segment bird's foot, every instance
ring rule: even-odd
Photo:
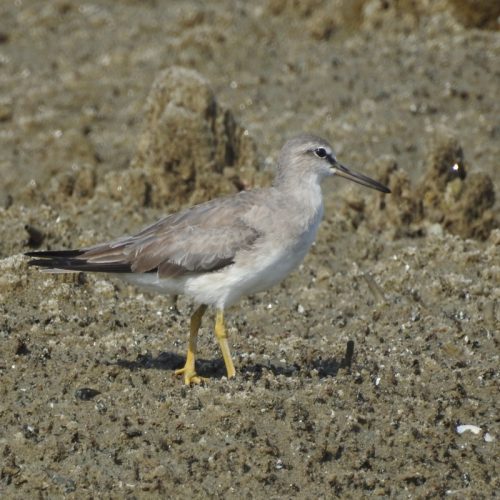
[[[206,378],[201,376],[197,375],[195,371],[189,368],[184,367],[179,369],[175,370],[175,376],[184,376],[184,383],[187,385],[193,385],[204,384],[207,380]]]

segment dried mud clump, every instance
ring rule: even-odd
[[[292,0],[270,0],[267,5],[267,11],[274,16],[286,16],[302,24],[307,33],[314,39],[319,40],[324,40],[328,39],[339,29],[345,29],[349,30],[357,28],[361,23],[362,15],[362,11],[365,0],[308,0],[304,1]]]
[[[213,197],[236,192],[254,183],[258,165],[255,144],[245,130],[237,124],[231,112],[219,105],[207,81],[195,71],[180,67],[171,67],[160,73],[153,85],[145,106],[143,131],[138,144],[138,149],[129,169],[124,172],[108,174],[105,179],[105,188],[113,199],[123,200],[125,196],[141,200],[144,206],[162,207],[167,205],[172,211],[186,204],[197,203]]]
[[[500,2],[491,0],[448,0],[448,3],[452,6],[454,17],[464,26],[469,28],[500,29]]]
[[[128,168],[107,173],[98,183],[98,171],[96,166],[86,165],[57,175],[52,181],[46,195],[25,193],[25,195],[43,197],[38,201],[55,206],[64,206],[75,201],[102,202],[111,199],[131,208],[137,207],[167,207],[171,211],[218,196],[233,193],[254,185],[266,182],[267,174],[258,171],[258,160],[255,144],[245,129],[236,122],[231,111],[219,105],[209,84],[201,75],[192,70],[180,67],[171,67],[161,72],[153,84],[144,109],[143,131],[139,138],[137,151]]]
[[[500,3],[489,0],[437,0],[430,2],[420,2],[412,0],[391,0],[387,1],[371,0],[365,0],[362,11],[364,23],[368,27],[379,28],[390,22],[394,26],[397,22],[401,28],[409,27],[424,23],[428,23],[431,18],[440,15],[448,16],[464,27],[486,29],[499,29],[498,18],[500,14]]]
[[[395,161],[390,159],[384,159],[377,170],[382,171],[381,180],[388,184],[392,192],[390,196],[376,198],[376,217],[370,217],[370,223],[378,227],[392,228],[395,237],[412,236],[420,236],[430,233],[440,233],[446,231],[464,238],[471,238],[486,240],[494,229],[499,227],[499,222],[494,210],[495,198],[494,186],[490,176],[481,172],[469,172],[460,143],[449,132],[441,130],[437,134],[430,148],[426,161],[427,168],[419,183],[413,187],[407,173],[399,169]],[[373,207],[363,208],[363,213],[372,212]],[[356,216],[359,221],[359,210]]]
[[[417,190],[417,194],[422,200],[424,214],[427,221],[433,223],[437,223],[451,233],[467,238],[487,239],[491,231],[499,226],[492,208],[495,202],[495,195],[493,183],[489,176],[481,172],[473,172],[468,174],[464,160],[462,148],[454,137],[445,133],[438,135],[427,159],[428,168]]]
[[[500,3],[492,0],[437,0],[430,2],[422,2],[411,0],[311,0],[304,1],[294,0],[269,0],[267,9],[273,15],[284,15],[302,21],[306,20],[305,27],[312,37],[318,39],[328,39],[335,30],[342,29],[349,31],[361,27],[368,29],[381,29],[389,25],[398,29],[411,29],[421,24],[428,23],[431,18],[444,15],[467,28],[473,28],[499,30]]]

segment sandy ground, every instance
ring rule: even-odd
[[[0,364],[0,497],[5,498],[333,498],[360,498],[373,495],[388,498],[493,498],[500,489],[498,458],[498,398],[500,267],[500,236],[497,199],[500,184],[499,9],[496,2],[439,0],[435,2],[334,0],[236,2],[156,1],[87,2],[19,0],[0,4]],[[392,186],[388,197],[336,179],[325,183],[325,218],[316,243],[300,270],[275,289],[244,300],[227,314],[238,377],[227,382],[208,314],[201,330],[199,372],[211,379],[206,385],[188,388],[172,372],[183,363],[191,303],[184,298],[153,297],[101,275],[47,275],[28,267],[22,253],[34,249],[78,247],[130,232],[182,206],[270,181],[274,158],[285,139],[300,131],[314,132],[332,141],[342,162]]]

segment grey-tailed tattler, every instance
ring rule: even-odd
[[[315,239],[323,213],[321,182],[329,176],[336,175],[385,193],[391,193],[388,188],[365,175],[355,172],[340,164],[327,141],[312,135],[302,134],[286,142],[279,154],[275,178],[271,187],[240,192],[234,195],[212,200],[164,217],[136,234],[86,248],[71,250],[28,252],[26,256],[35,257],[28,263],[55,272],[101,272],[120,277],[128,282],[158,293],[167,294],[184,294],[191,298],[198,306],[191,318],[187,355],[184,367],[175,372],[183,377],[186,384],[195,384],[204,381],[195,371],[198,331],[207,306],[213,306],[216,312],[215,334],[221,348],[228,379],[236,374],[230,351],[224,321],[224,310],[244,296],[265,290],[280,282],[301,263]]]

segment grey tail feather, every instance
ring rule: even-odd
[[[130,263],[93,263],[77,257],[85,253],[83,250],[64,250],[62,251],[51,251],[29,252],[24,254],[29,257],[36,257],[28,262],[28,265],[50,269],[55,269],[72,271],[93,272],[118,273],[128,273],[132,272]]]

